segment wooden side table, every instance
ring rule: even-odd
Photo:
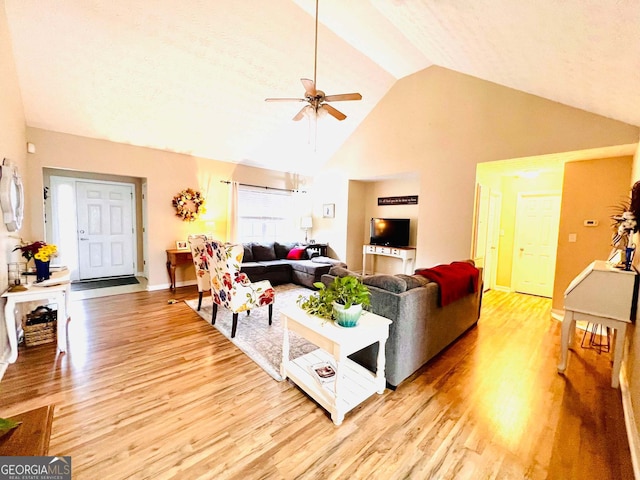
[[[10,418],[13,420],[22,422],[19,426],[4,435],[0,439],[0,456],[44,456],[48,455],[50,437],[53,418],[54,406],[49,405],[16,415]]]
[[[388,337],[391,320],[369,312],[364,312],[357,326],[352,328],[339,327],[332,322],[308,314],[300,308],[295,306],[280,310],[284,321],[283,352],[281,375],[285,378],[289,378],[329,412],[335,425],[341,425],[344,415],[375,393],[382,394],[386,386],[385,371],[385,344]],[[376,370],[375,374],[346,357],[376,342],[379,342]],[[289,358],[289,331],[294,332],[321,348],[293,360]],[[336,366],[335,382],[322,384],[311,375],[310,366],[327,360]]]
[[[170,280],[170,289],[175,291],[176,278],[175,276],[176,266],[184,264],[193,264],[192,256],[190,250],[167,249],[166,252],[167,256],[167,260],[166,264],[168,273]]]

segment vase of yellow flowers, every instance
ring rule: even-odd
[[[43,240],[30,243],[22,243],[14,248],[14,251],[20,250],[23,257],[29,262],[32,257],[35,261],[36,273],[36,281],[39,282],[46,280],[50,278],[50,259],[57,254],[57,245],[47,244]]]

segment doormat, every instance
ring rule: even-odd
[[[79,291],[110,287],[135,284],[140,282],[133,276],[129,276],[127,277],[122,277],[102,279],[74,282],[71,283],[71,291]]]

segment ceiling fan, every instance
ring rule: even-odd
[[[318,27],[318,0],[316,0],[315,21],[315,39],[314,62],[314,75],[313,80],[305,78],[300,78],[305,90],[304,98],[268,98],[264,101],[271,102],[308,102],[293,118],[294,121],[299,121],[306,115],[313,113],[320,115],[326,112],[341,122],[347,116],[326,102],[357,100],[362,100],[361,93],[353,93],[330,95],[326,95],[323,91],[316,88],[317,51]]]

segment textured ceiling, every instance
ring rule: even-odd
[[[317,129],[306,120],[294,123],[291,119],[303,105],[296,103],[265,103],[264,97],[302,97],[301,77],[313,78],[314,0],[55,0],[4,0],[28,126],[191,154],[214,159],[296,171],[306,158],[321,162],[333,154],[398,79],[434,64],[628,123],[640,126],[640,0],[320,0],[317,83],[327,94],[361,92],[363,101],[332,103],[349,117],[341,123],[330,117],[319,119]]]

